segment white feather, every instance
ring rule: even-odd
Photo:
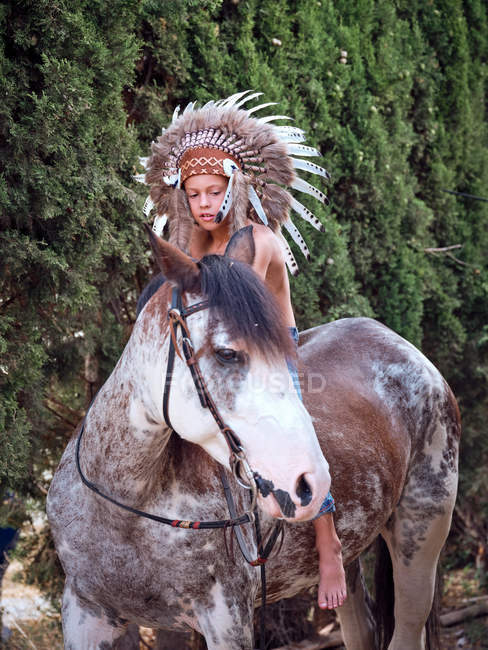
[[[264,94],[260,92],[256,92],[240,100],[236,105],[237,108],[241,107],[243,104]]]
[[[291,220],[289,217],[283,224],[286,229],[294,241],[299,247],[301,251],[307,260],[311,259],[310,258],[310,252],[303,238],[298,230]]]
[[[162,215],[157,215],[153,223],[152,230],[160,237],[162,236],[163,230],[168,218],[166,213]]]
[[[326,195],[316,188],[307,182],[297,176],[290,185],[292,188],[302,192],[310,195],[314,197],[323,203],[328,205],[328,199]]]
[[[283,132],[277,134],[280,141],[281,141],[288,144],[289,143],[299,143],[304,142],[306,138],[305,138],[304,134],[296,133],[283,133]]]
[[[278,137],[282,141],[286,143],[300,143],[305,141],[305,132],[297,127],[279,125],[274,127]]]
[[[322,167],[311,162],[306,160],[298,159],[291,157],[292,162],[295,169],[300,169],[309,172],[313,174],[319,175],[327,179],[330,179],[330,175],[328,171]]]
[[[294,126],[286,125],[278,125],[274,128],[279,132],[285,134],[298,134],[303,135],[305,134],[304,130]]]
[[[264,225],[268,225],[268,220],[263,208],[260,200],[254,188],[250,184],[249,186],[248,193],[249,199],[256,213],[263,223]]]
[[[277,105],[277,102],[267,102],[251,108],[247,110],[248,115],[249,115],[265,108],[273,105]]]
[[[319,150],[315,148],[300,144],[291,144],[287,147],[289,155],[306,156],[311,156],[309,157],[318,156],[322,156]]]
[[[248,93],[252,92],[252,89],[243,91],[238,93],[236,93],[221,101],[221,106],[224,107],[230,107],[236,104],[240,98],[247,94]]]
[[[197,103],[196,101],[192,102],[189,102],[187,106],[186,106],[184,110],[183,115],[185,115],[194,110]]]
[[[143,215],[148,216],[154,206],[154,203],[150,196],[148,196],[145,201],[143,208]]]
[[[180,111],[180,105],[178,105],[175,109],[173,113],[172,119],[172,123],[173,123],[178,119]]]
[[[137,174],[133,176],[133,179],[138,182],[145,184],[146,183],[145,174]]]
[[[288,116],[282,115],[272,115],[270,116],[263,117],[261,118],[257,118],[259,122],[263,123],[267,123],[271,122],[275,120],[282,119],[290,120],[294,121],[294,118]]]
[[[325,230],[323,225],[315,215],[302,204],[293,197],[291,201],[290,206],[296,213],[306,221],[310,223],[313,227],[322,232]]]
[[[149,159],[149,157],[139,157],[139,161],[140,165],[146,168],[147,162]]]
[[[284,237],[280,231],[275,233],[282,248],[285,257],[285,261],[289,271],[291,275],[296,276],[299,272],[298,265],[294,256],[289,246]]]

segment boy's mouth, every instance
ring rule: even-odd
[[[200,219],[206,222],[213,221],[215,215],[214,215],[206,213],[200,215]]]

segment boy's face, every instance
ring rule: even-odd
[[[199,226],[208,231],[219,228],[222,224],[217,224],[213,221],[219,210],[224,198],[228,183],[229,178],[219,175],[211,175],[203,174],[189,177],[184,184],[190,207],[191,212]]]

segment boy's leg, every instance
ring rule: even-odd
[[[318,604],[321,609],[333,609],[342,605],[347,596],[345,573],[342,561],[341,543],[336,532],[333,517],[335,509],[334,500],[330,491],[321,507],[318,516],[313,520],[316,534],[316,545],[319,555],[319,573]],[[296,365],[292,360],[287,360],[288,368],[295,388],[299,397],[303,402]],[[298,329],[289,327],[291,337],[298,348]]]
[[[347,595],[345,575],[342,560],[341,543],[336,532],[332,512],[328,512],[313,520],[316,534],[316,545],[319,555],[319,573],[318,604],[321,609],[333,609],[343,604]]]

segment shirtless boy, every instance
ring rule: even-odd
[[[276,175],[281,183],[286,182],[286,175],[294,177],[286,147],[276,140],[275,127],[266,126],[262,128],[258,120],[240,115],[246,112],[231,104],[227,107],[214,104],[209,109],[189,110],[168,129],[169,137],[164,133],[154,145],[144,181],[151,186],[150,207],[155,207],[159,215],[173,210],[173,221],[189,218],[188,241],[176,242],[187,248],[192,257],[199,259],[208,254],[223,254],[232,235],[236,230],[252,224],[255,253],[253,267],[277,299],[290,329],[297,331],[290,298],[290,290],[283,246],[277,235],[266,225],[257,222],[256,213],[261,213],[262,207],[256,205],[256,196],[252,202],[255,212],[252,220],[250,205],[243,206],[236,203],[247,199],[249,179],[244,172],[258,167],[245,162],[252,158],[252,163],[268,162],[267,177],[275,180],[270,172],[274,157],[278,159]],[[341,544],[336,532],[333,519],[334,503],[329,493],[314,523],[317,549],[319,554],[319,574],[318,605],[324,609],[332,609],[342,605],[346,597],[345,575],[342,563]],[[239,144],[243,139],[240,132],[244,118],[244,133],[250,134],[247,149]],[[274,204],[280,204],[281,188],[273,187]],[[177,173],[168,176],[161,183],[161,176],[167,170]],[[254,134],[265,144],[258,151]],[[263,201],[272,214],[272,203]],[[266,200],[266,191],[261,195]]]

